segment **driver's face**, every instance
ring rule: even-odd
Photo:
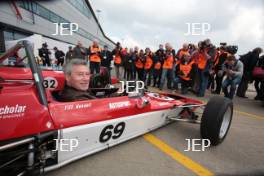
[[[74,65],[73,64],[72,71],[71,75],[66,75],[67,84],[72,87],[78,90],[84,91],[88,90],[89,84],[89,78],[90,76],[88,67],[83,65]]]

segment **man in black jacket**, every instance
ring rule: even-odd
[[[49,55],[52,53],[48,50],[47,46],[48,47],[47,43],[43,43],[42,45],[42,49],[41,47],[38,52],[39,52],[39,56],[42,60],[43,64],[43,66],[51,66],[50,59]]]
[[[72,46],[69,46],[69,49],[66,54],[66,63],[67,63],[71,62],[69,61],[73,59],[73,51]]]
[[[106,67],[108,71],[109,77],[111,80],[111,62],[113,59],[112,52],[108,50],[108,46],[106,45],[105,45],[103,50],[102,50],[100,54],[101,60],[101,65],[102,67]]]
[[[237,92],[236,94],[238,97],[247,98],[245,95],[246,92],[248,87],[248,84],[251,80],[252,82],[252,72],[257,63],[258,59],[259,59],[259,55],[262,53],[262,49],[259,47],[258,47],[253,50],[253,51],[246,54],[242,56],[241,56],[240,60],[244,65],[244,71],[242,79],[237,90]]]
[[[55,55],[56,60],[57,58],[57,66],[63,66],[64,62],[64,59],[65,53],[57,48],[58,47],[54,47]]]
[[[101,60],[101,66],[108,68],[109,72],[111,68],[111,61],[113,60],[112,53],[108,50],[108,46],[106,45],[105,44],[104,48],[100,54]]]

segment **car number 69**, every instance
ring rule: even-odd
[[[99,140],[102,143],[106,142],[112,138],[113,139],[117,139],[123,134],[125,127],[125,123],[123,122],[121,122],[116,125],[117,126],[111,125],[107,125],[109,126],[104,127],[100,135]]]

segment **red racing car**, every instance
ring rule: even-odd
[[[111,86],[95,86],[91,88],[97,98],[96,99],[71,102],[62,102],[58,99],[57,94],[63,87],[64,83],[64,77],[62,72],[52,71],[43,71],[37,64],[30,45],[28,41],[21,41],[15,46],[0,57],[0,63],[6,58],[10,57],[16,52],[24,49],[26,56],[18,61],[25,64],[11,66],[0,65],[0,175],[37,175],[63,166],[69,163],[79,159],[154,130],[174,121],[183,121],[201,124],[201,137],[205,139],[209,139],[212,145],[218,145],[223,141],[227,134],[231,123],[233,112],[233,105],[231,100],[221,97],[214,97],[206,104],[200,101],[173,94],[164,93],[160,94],[143,90],[137,93],[116,93],[118,88]],[[196,109],[204,109],[201,117],[197,115]],[[96,78],[91,77],[92,81]]]

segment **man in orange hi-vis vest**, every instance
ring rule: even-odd
[[[209,47],[208,47],[210,43],[208,43],[205,41],[198,43],[199,50],[197,56],[197,63],[199,79],[199,85],[197,97],[202,97],[206,94],[205,93],[207,87],[209,76],[209,68],[208,66],[209,62],[208,62],[211,57],[208,53],[209,49]]]
[[[100,72],[100,65],[101,61],[100,54],[101,50],[98,45],[98,42],[95,40],[94,39],[92,46],[90,46],[89,51],[90,49],[89,56],[90,64],[90,68],[91,74],[98,73]]]
[[[139,80],[144,81],[144,70],[145,60],[144,51],[141,49],[138,55],[136,56],[135,65],[137,71],[138,77]]]
[[[153,73],[153,87],[157,87],[155,86],[159,87],[159,83],[161,78],[162,68],[162,64],[163,60],[161,56],[160,58],[161,52],[162,51],[158,51],[154,56]]]
[[[191,55],[188,53],[184,54],[183,54],[177,65],[175,70],[176,76],[174,80],[174,86],[177,90],[178,86],[178,83],[182,84],[181,85],[181,94],[186,94],[188,91],[188,89],[191,85],[191,73],[193,70],[194,61],[192,60],[191,59]]]
[[[151,81],[152,77],[153,65],[153,56],[151,52],[150,48],[146,48],[145,51],[145,58],[144,73],[144,80],[146,84],[147,82],[147,86],[150,86]]]
[[[121,59],[122,52],[121,54],[122,49],[120,44],[121,43],[117,42],[116,47],[112,52],[113,57],[114,61],[115,70],[117,79],[120,79],[122,67],[122,57]]]
[[[173,50],[170,44],[168,43],[166,43],[165,46],[165,58],[162,67],[162,74],[161,78],[160,85],[159,89],[162,90],[166,79],[167,77],[167,87],[168,89],[172,89],[172,85],[171,85],[173,77],[174,58],[173,54]]]
[[[181,49],[179,49],[176,56],[178,60],[182,58],[182,56],[186,54],[190,54],[189,51],[188,44],[186,43],[184,43]]]

